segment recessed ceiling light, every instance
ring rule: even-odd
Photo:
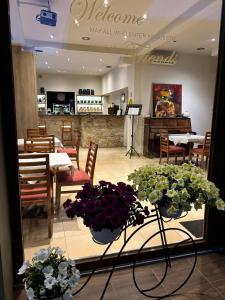
[[[54,39],[54,37],[51,33],[50,35],[50,38],[53,39]]]
[[[108,65],[107,64],[106,68],[112,68],[112,66]]]
[[[68,63],[70,60],[70,58],[67,58]]]
[[[216,40],[217,39],[213,38],[209,40],[212,42],[215,42]]]
[[[104,60],[101,58],[98,60],[101,62]]]
[[[203,47],[199,47],[195,50],[202,51],[206,49]]]
[[[147,15],[146,12],[143,16],[143,20],[144,18],[146,21],[147,17]]]
[[[79,25],[79,21],[76,19],[75,18],[74,22],[78,27]]]
[[[104,0],[104,6],[107,7],[108,7],[109,3],[108,0]]]
[[[56,54],[59,54],[59,52],[60,51],[56,50]]]
[[[48,62],[46,60],[45,64],[48,65]]]
[[[124,35],[124,39],[127,39],[127,35]]]
[[[84,40],[90,40],[90,37],[85,36],[81,38]]]

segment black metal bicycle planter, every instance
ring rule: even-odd
[[[178,228],[164,228],[164,222],[169,222],[164,220],[157,206],[156,208],[152,210],[150,216],[146,217],[146,222],[135,230],[127,238],[127,228],[133,225],[131,224],[128,225],[123,229],[119,237],[120,239],[123,232],[124,236],[124,242],[112,266],[102,293],[99,300],[102,300],[104,297],[114,271],[117,265],[119,265],[120,259],[122,254],[125,247],[133,237],[145,227],[154,222],[158,222],[159,229],[156,233],[152,234],[142,245],[137,252],[133,264],[132,274],[135,287],[140,293],[146,297],[154,299],[162,299],[168,297],[172,295],[182,288],[190,278],[195,268],[197,260],[197,250],[195,246],[195,242],[189,233],[182,229]],[[148,288],[141,288],[138,282],[136,272],[138,258],[145,245],[159,235],[162,245],[164,255],[165,269],[161,277],[155,286]],[[182,244],[187,242],[192,243],[194,256],[193,259],[194,259],[193,264],[190,269],[184,277],[181,282],[170,291],[165,292],[165,294],[157,295],[153,294],[156,289],[162,285],[165,280],[168,273],[168,270],[172,270],[172,262],[175,255],[175,250]],[[99,269],[101,267],[101,263],[106,256],[107,253],[114,241],[112,241],[107,247],[104,252],[100,258],[96,263],[95,267],[84,283],[72,296],[76,295],[82,291],[88,283],[98,268]],[[169,249],[167,242],[166,233],[170,232],[179,232],[184,238],[183,240],[177,243],[171,248]]]

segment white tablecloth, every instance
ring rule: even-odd
[[[173,142],[175,145],[180,144],[188,144],[190,142],[192,143],[203,144],[204,142],[205,137],[200,135],[186,134],[170,134],[169,136],[169,140]]]
[[[60,167],[70,167],[73,168],[73,164],[67,153],[48,153],[49,154],[49,164],[51,169],[56,169]],[[32,159],[28,159],[26,160],[27,162],[32,161]],[[35,153],[32,153],[28,155],[32,155],[32,154],[35,155]],[[41,161],[42,159],[39,159]],[[22,156],[23,154],[21,154]],[[25,153],[24,155],[26,155]],[[38,158],[36,158],[38,160]]]
[[[24,151],[24,139],[17,139],[18,150],[21,152]],[[55,138],[55,146],[58,147],[63,147],[63,145],[60,140],[56,137]]]

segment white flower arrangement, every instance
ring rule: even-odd
[[[172,214],[179,210],[185,211],[187,212],[191,210],[193,204],[195,209],[201,209],[203,204],[205,204],[216,207],[219,210],[225,210],[225,203],[219,196],[219,189],[211,182],[206,179],[202,170],[190,163],[179,165],[149,166],[142,167],[128,176],[128,180],[133,181],[133,186],[137,191],[138,200],[146,200],[153,204],[164,206],[168,208],[168,212]]]
[[[18,272],[19,275],[24,275],[24,280],[26,293],[29,300],[38,299],[45,299],[57,297],[62,297],[64,294],[71,298],[71,290],[77,286],[79,282],[80,277],[80,273],[76,266],[75,260],[67,259],[63,256],[63,251],[59,247],[49,248],[47,249],[42,249],[36,253],[31,262],[25,261],[21,267]]]

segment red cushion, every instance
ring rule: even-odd
[[[45,193],[46,189],[47,188],[31,188],[30,190],[28,189],[21,189],[21,192],[25,192],[32,191],[32,192],[37,191],[41,191],[39,192],[43,191],[43,193],[31,194],[24,194],[22,195],[21,193],[21,200],[26,200],[30,199],[28,200],[37,199],[43,199],[48,197],[47,193]]]
[[[72,148],[60,148],[56,151],[59,153],[67,153],[69,155],[77,155],[77,153],[76,149]]]
[[[203,152],[203,148],[193,148],[192,153],[198,154],[202,154]]]
[[[65,171],[67,172],[61,172],[57,174],[57,178],[58,182],[63,183],[63,182],[67,183],[67,184],[71,182],[71,184],[75,184],[77,182],[81,182],[83,183],[90,182],[90,176],[85,172],[81,170],[75,170],[71,175],[71,172]]]
[[[179,146],[171,145],[169,147],[169,152],[172,153],[180,153],[185,151],[185,148]]]

